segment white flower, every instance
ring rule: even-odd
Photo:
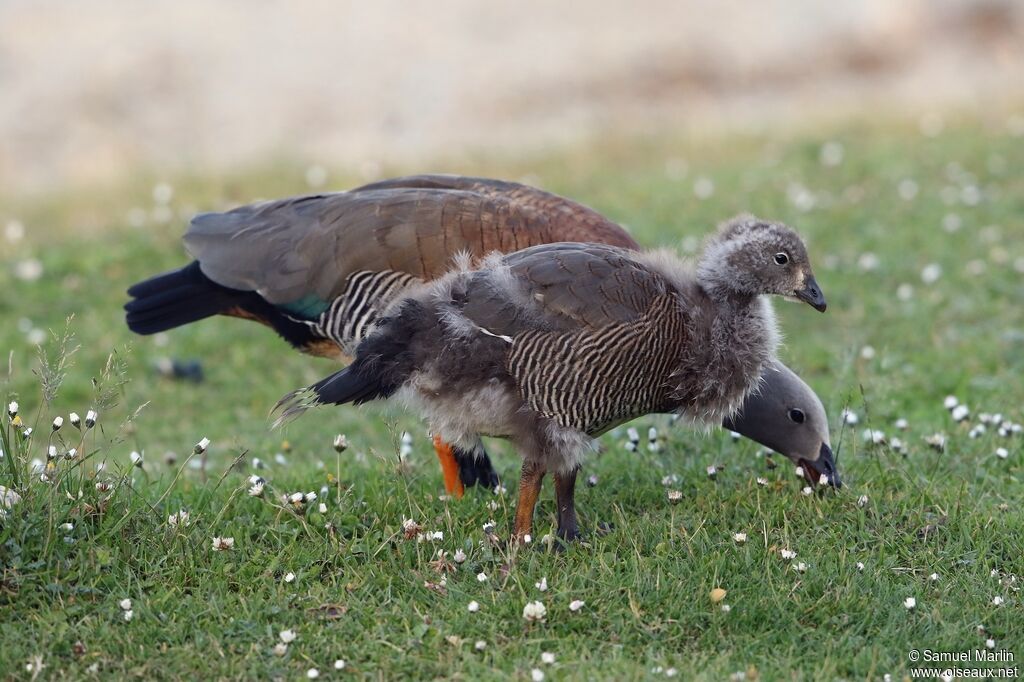
[[[134,613],[132,610],[127,610],[123,611],[123,617],[124,621],[129,622],[133,619]]]
[[[90,409],[87,412],[84,423],[87,429],[92,428],[95,424],[98,418],[98,416],[96,412]]]
[[[990,649],[994,649],[996,644],[995,640],[991,638],[985,640],[985,642],[986,648]]]
[[[287,644],[279,642],[274,646],[272,650],[275,655],[280,657],[285,655],[288,649]]]
[[[841,416],[844,422],[848,425],[856,425],[859,421],[858,414],[847,408],[842,411]]]
[[[474,647],[476,651],[482,651],[486,649],[487,645],[486,641],[482,640],[476,640]]]
[[[297,492],[289,495],[289,502],[295,505],[301,505],[303,502],[305,497],[304,493]]]
[[[74,530],[74,526],[71,522],[66,522],[60,525],[60,529],[64,532],[69,533]]]
[[[818,484],[824,486],[828,484],[830,479],[828,475],[826,474],[822,474],[819,478]]]
[[[212,546],[214,551],[221,551],[233,549],[234,543],[234,537],[215,537],[212,538]]]
[[[203,437],[194,447],[194,454],[201,454],[205,452],[210,444],[210,440],[206,437]]]
[[[667,498],[670,503],[677,503],[683,499],[683,495],[682,491],[676,490],[667,490]]]
[[[761,477],[757,477],[756,480],[757,485],[763,487],[767,485],[769,481],[765,478]]]
[[[482,529],[485,534],[489,535],[494,534],[496,527],[496,523],[494,520],[490,520],[484,524],[483,523]]]
[[[581,600],[573,600],[569,606],[571,612],[577,612],[581,610],[585,605],[585,601]]]
[[[293,583],[296,577],[294,573],[292,572],[288,572],[284,577],[283,579],[285,583]]]
[[[77,448],[71,448],[65,453],[64,458],[67,460],[74,460],[77,455]]]
[[[346,662],[342,659],[336,659],[333,664],[334,669],[339,670],[343,670],[346,666]]]
[[[938,581],[940,578],[939,574],[933,572],[929,577],[931,581]]]
[[[488,577],[485,572],[481,572],[476,575],[478,582],[482,583],[487,581]]]
[[[479,612],[480,606],[478,602],[474,600],[470,602],[467,606],[467,610],[472,613]]]
[[[714,193],[715,189],[714,182],[709,178],[703,176],[696,179],[693,186],[694,195],[699,199],[709,199]]]
[[[453,558],[455,562],[460,564],[466,561],[467,557],[466,553],[461,549],[459,549],[454,552]]]
[[[908,421],[904,418],[900,418],[895,421],[894,425],[896,429],[901,430],[907,430],[909,425],[908,426]]]
[[[718,471],[716,466],[712,465],[706,468],[706,470],[708,477],[714,479],[717,475]]]
[[[869,499],[866,494],[860,496],[857,501],[857,505],[860,507],[865,507],[869,504]]]
[[[167,522],[169,526],[186,526],[189,520],[189,512],[184,509],[180,509],[178,512],[170,514],[168,517]]]
[[[0,509],[9,509],[22,500],[21,496],[16,492],[4,486],[0,485]]]
[[[727,613],[731,612],[731,606],[728,604],[722,604],[721,608],[722,612]]]
[[[318,509],[319,513],[323,514],[327,513],[327,506],[325,503],[321,502],[318,507]]]
[[[19,403],[15,401],[11,401],[8,405],[8,415],[12,418],[18,414],[19,408]]]
[[[803,478],[805,473],[804,468],[801,466],[796,466],[794,474],[795,472],[796,477],[801,478]]]
[[[249,480],[250,486],[248,489],[248,495],[255,497],[260,497],[263,495],[266,482],[262,477],[253,475]]]
[[[554,653],[545,651],[541,655],[541,659],[543,663],[548,665],[552,665],[556,662],[556,657]]]
[[[526,604],[523,609],[523,618],[529,622],[544,621],[546,617],[546,608],[542,602],[538,601],[533,601]]]
[[[861,350],[860,354],[863,360],[872,360],[876,355],[876,351],[874,347],[869,345],[865,345]]]
[[[56,416],[52,423],[52,430],[55,431],[59,430],[63,426],[64,420],[62,416]]]
[[[1002,447],[998,447],[995,452],[996,456],[1001,459],[1007,459],[1009,454],[1007,449]]]
[[[297,634],[294,630],[290,629],[280,631],[279,636],[281,640],[284,644],[289,644],[296,640]]]
[[[670,667],[665,670],[664,673],[666,677],[674,677],[678,674],[678,670],[674,667]]]
[[[958,398],[952,395],[948,395],[944,400],[944,407],[948,410],[952,410],[960,404]]]
[[[81,424],[81,420],[79,416],[76,412],[71,412],[69,415],[69,421],[75,428],[80,428]]]
[[[866,565],[862,562],[856,562],[856,567],[858,571],[863,571]]]
[[[995,596],[992,600],[992,604],[995,606],[1002,606],[1005,602],[1005,600],[1000,596]]]
[[[334,449],[339,453],[344,452],[348,447],[347,437],[343,434],[339,434],[334,437],[333,445]]]
[[[813,494],[813,490],[810,486],[806,486],[802,488],[802,494],[806,496],[809,496]]]
[[[303,501],[307,503],[315,501],[318,497],[316,492],[311,491],[306,493],[303,499]]]
[[[744,544],[747,540],[747,534],[738,532],[734,534],[733,539],[738,544]]]
[[[780,552],[782,559],[787,560],[791,560],[796,558],[798,552],[787,549],[781,549]]]
[[[538,668],[533,668],[531,671],[531,678],[533,682],[541,682],[545,679],[545,675],[543,671]]]
[[[540,581],[535,583],[535,586],[539,591],[543,592],[547,591],[548,585],[546,577],[542,577]]]
[[[887,439],[883,431],[879,430],[866,429],[864,432],[864,439],[876,445],[886,444]]]
[[[937,281],[942,276],[942,269],[940,265],[936,263],[930,263],[923,268],[921,272],[921,279],[926,284],[931,284]]]
[[[954,420],[958,422],[963,421],[967,419],[969,415],[969,408],[965,405],[958,405],[951,411],[951,415]]]
[[[904,600],[903,604],[907,610],[913,610],[916,606],[916,599],[913,597],[908,597]]]
[[[657,431],[655,427],[651,427],[648,432],[648,450],[651,452],[657,452],[661,450],[661,446],[658,440]]]
[[[672,474],[662,477],[661,483],[664,487],[668,487],[675,484],[679,483],[681,479],[677,474]]]
[[[132,451],[129,456],[129,458],[132,464],[133,465],[140,468],[143,466],[143,457],[140,453],[136,451]]]
[[[807,563],[802,562],[792,564],[793,568],[796,572],[802,573],[806,572],[807,568]]]
[[[120,601],[118,605],[124,611],[128,611],[132,610],[132,599],[126,598]]]
[[[311,668],[307,671],[306,675],[308,679],[317,679],[320,675],[319,670],[315,668]]]

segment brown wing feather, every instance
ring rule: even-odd
[[[452,176],[411,176],[368,185],[348,192],[300,197],[245,206],[223,213],[197,215],[185,237],[186,246],[208,277],[227,287],[257,291],[272,303],[289,303],[312,293],[326,301],[341,293],[350,274],[362,270],[398,270],[425,279],[432,279],[449,270],[453,254],[465,250],[477,258],[494,250],[508,252],[534,245],[572,239],[608,243],[626,248],[640,248],[623,229],[592,210],[567,199],[516,183]]]

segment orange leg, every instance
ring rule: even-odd
[[[521,540],[527,535],[531,533],[534,509],[542,487],[542,481],[546,471],[542,464],[524,461],[521,476],[518,501],[515,514],[514,535],[516,539]]]
[[[459,476],[459,468],[451,446],[443,441],[440,436],[434,435],[433,440],[434,448],[440,462],[442,469],[446,491],[458,498],[463,498],[465,488]]]

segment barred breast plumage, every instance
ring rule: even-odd
[[[638,319],[572,333],[539,331],[527,331],[516,337],[509,354],[507,365],[528,404],[539,413],[565,427],[596,435],[638,415],[674,409],[672,373],[687,339],[685,319],[674,296],[666,293],[656,298],[651,305]]]

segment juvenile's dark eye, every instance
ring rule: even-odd
[[[780,252],[774,255],[774,261],[779,265],[786,265],[789,261],[789,256],[784,252]]]
[[[805,419],[805,415],[803,411],[798,408],[794,408],[789,411],[788,416],[790,420],[798,424],[804,423]]]

